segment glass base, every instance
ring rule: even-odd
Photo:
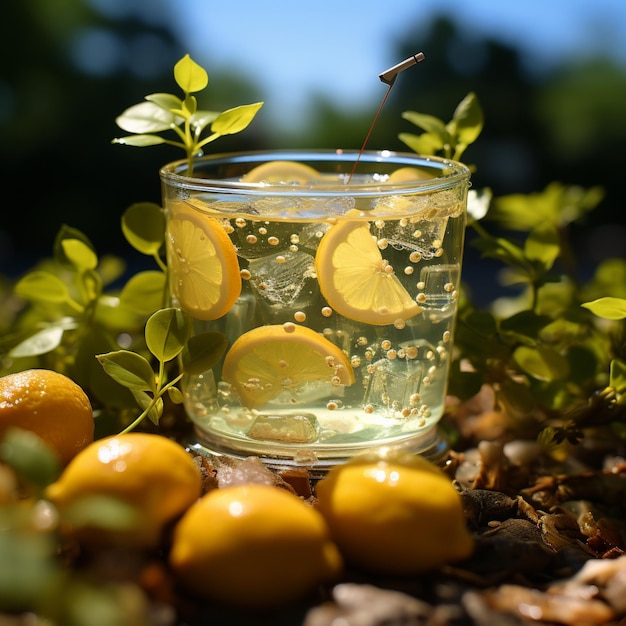
[[[213,437],[209,439],[203,431],[197,427],[186,441],[180,442],[191,451],[211,457],[228,457],[242,460],[251,456],[257,456],[267,468],[277,471],[300,469],[306,469],[314,480],[322,478],[333,467],[344,463],[361,454],[370,454],[379,450],[385,454],[397,452],[413,454],[424,458],[439,466],[444,466],[449,456],[449,443],[436,426],[429,430],[410,437],[389,442],[376,444],[374,442],[350,448],[344,446],[337,450],[314,448],[298,447],[268,450],[244,450],[230,446],[227,439],[220,441]]]

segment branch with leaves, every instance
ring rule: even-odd
[[[181,148],[185,151],[187,162],[187,176],[193,175],[193,160],[200,155],[204,146],[222,136],[241,132],[249,125],[263,104],[262,102],[239,106],[222,112],[199,110],[195,93],[202,91],[207,87],[209,80],[207,72],[187,54],[174,66],[174,77],[177,84],[183,92],[183,97],[165,93],[157,93],[146,96],[146,101],[127,108],[116,120],[117,126],[133,135],[114,139],[112,143],[142,147],[162,144],[166,144]],[[167,139],[156,133],[173,131],[178,139]],[[207,128],[211,131],[208,136],[202,136]]]

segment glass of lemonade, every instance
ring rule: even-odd
[[[403,153],[365,151],[357,163],[356,151],[279,151],[223,154],[198,158],[190,178],[185,160],[170,164],[160,170],[167,224],[166,243],[172,303],[193,317],[195,332],[219,330],[229,339],[225,355],[213,370],[184,378],[185,408],[195,427],[195,447],[208,453],[238,457],[256,456],[275,468],[302,467],[322,472],[354,455],[380,447],[396,447],[434,459],[443,457],[448,449],[436,426],[443,413],[453,340],[465,229],[469,170],[458,162]]]

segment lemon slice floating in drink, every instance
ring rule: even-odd
[[[270,161],[254,168],[240,179],[242,182],[255,183],[304,185],[311,182],[319,177],[318,172],[311,167],[301,163],[292,161]]]
[[[249,408],[255,408],[275,398],[283,392],[291,392],[295,395],[308,383],[326,382],[335,387],[351,385],[355,380],[352,368],[346,356],[341,349],[310,328],[291,323],[279,325],[269,325],[253,329],[237,339],[226,355],[222,370],[222,378],[236,388],[243,405]]]
[[[332,226],[321,239],[315,258],[315,265],[320,290],[330,307],[346,318],[360,322],[375,325],[392,324],[399,320],[405,321],[419,314],[423,310],[410,295],[395,274],[393,266],[383,257],[371,233],[368,222],[345,219]]]
[[[168,253],[171,291],[182,309],[195,318],[203,320],[212,320],[223,316],[234,304],[241,292],[241,280],[236,251],[225,230],[217,219],[189,210],[180,208],[173,213],[168,223],[166,238]]]

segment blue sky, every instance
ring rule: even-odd
[[[591,53],[609,54],[626,65],[626,0],[525,0],[519,3],[500,0],[345,0],[309,2],[289,0],[167,0],[171,6],[190,53],[198,57],[211,75],[211,67],[231,66],[253,78],[264,91],[265,113],[287,125],[305,117],[307,102],[312,92],[323,92],[345,107],[368,101],[377,106],[385,90],[377,75],[401,60],[392,57],[395,41],[407,37],[407,29],[422,20],[426,27],[433,15],[448,9],[467,28],[468,36],[485,34],[519,46],[527,57],[529,66],[545,67],[568,56],[576,57]],[[416,41],[416,52],[420,50],[420,42]]]

